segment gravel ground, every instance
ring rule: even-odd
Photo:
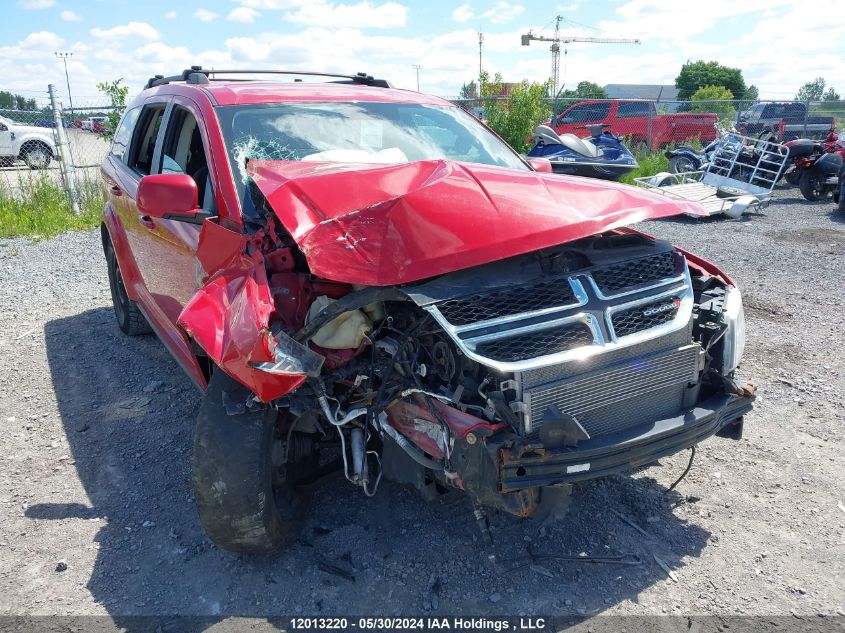
[[[645,229],[711,259],[733,274],[745,295],[749,335],[742,372],[760,385],[759,399],[740,442],[712,438],[701,445],[691,474],[670,494],[666,488],[685,468],[689,453],[677,455],[630,477],[613,477],[577,487],[570,516],[547,527],[503,515],[491,516],[501,558],[523,557],[528,546],[538,555],[636,555],[643,564],[630,566],[553,561],[496,574],[486,564],[467,500],[455,492],[429,504],[410,491],[386,482],[372,501],[337,476],[312,490],[310,516],[300,541],[288,551],[266,558],[239,557],[216,548],[202,535],[191,500],[189,470],[192,427],[201,397],[155,337],[126,338],[117,330],[111,310],[105,268],[96,230],[38,243],[16,240],[0,242],[0,407],[4,454],[0,472],[0,614],[170,614],[229,615],[482,613],[487,614],[631,614],[802,615],[845,613],[845,465],[843,433],[845,414],[845,294],[841,281],[845,226],[830,204],[809,204],[789,190],[761,213],[739,220],[671,220],[649,224]],[[321,570],[315,561],[319,555],[352,572],[354,581]],[[648,539],[619,518],[620,512],[649,534]]]

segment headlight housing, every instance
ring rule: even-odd
[[[727,329],[723,337],[723,345],[722,366],[724,375],[729,374],[735,370],[739,364],[744,351],[746,332],[744,310],[740,291],[732,286],[727,288],[725,304],[723,316]]]

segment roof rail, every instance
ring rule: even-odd
[[[352,75],[307,71],[281,70],[217,69],[204,69],[200,66],[192,66],[188,69],[185,69],[181,74],[172,76],[156,75],[150,78],[145,85],[145,89],[168,84],[172,82],[183,81],[189,84],[206,84],[210,81],[218,81],[222,79],[212,77],[216,75],[228,75],[235,74],[239,75],[250,74],[254,75],[269,74],[304,76],[327,77],[338,79],[334,83],[349,83],[386,88],[392,87],[388,81],[383,79],[377,79],[365,73],[359,73]]]

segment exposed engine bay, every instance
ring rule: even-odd
[[[231,283],[231,276],[209,277],[205,289],[230,293],[222,305],[237,305],[244,293],[266,293],[263,335],[250,350],[238,349],[245,371],[288,382],[280,395],[235,375],[252,390],[230,395],[231,407],[273,407],[280,411],[278,441],[272,461],[293,482],[324,452],[338,454],[347,480],[373,496],[383,478],[413,485],[428,496],[449,488],[465,489],[477,504],[495,507],[519,515],[531,515],[541,502],[543,489],[626,470],[690,446],[715,433],[738,435],[748,398],[736,404],[733,396],[749,396],[732,379],[744,345],[744,319],[739,291],[726,280],[692,263],[670,244],[627,230],[615,230],[483,265],[401,285],[362,287],[315,278],[293,239],[273,220],[234,257],[245,274],[243,286]],[[190,304],[180,320],[215,362],[230,371],[224,359],[235,351],[208,348],[190,318]],[[219,317],[233,332],[244,325],[244,310]]]

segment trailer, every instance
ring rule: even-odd
[[[747,211],[764,207],[768,204],[775,186],[785,171],[789,156],[789,148],[782,144],[749,137],[733,135],[733,143],[723,143],[714,150],[710,163],[702,170],[672,174],[664,171],[654,176],[634,178],[637,184],[676,199],[698,202],[709,215],[722,214],[732,218],[738,218]]]

